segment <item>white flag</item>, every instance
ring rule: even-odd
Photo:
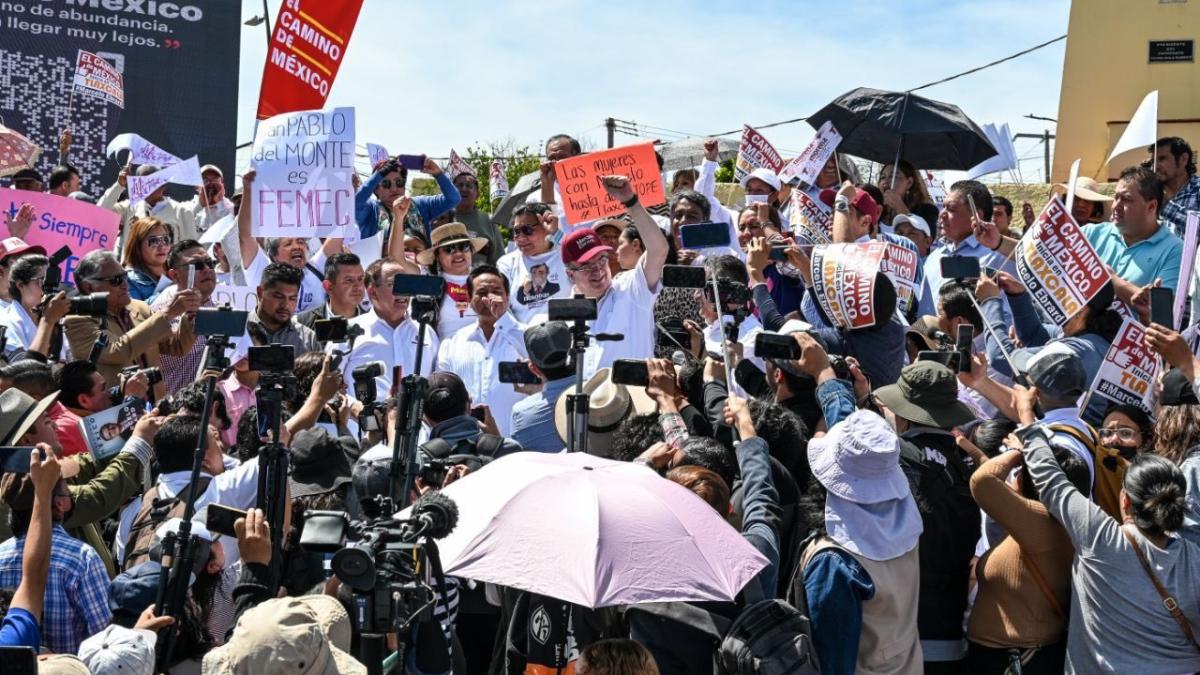
[[[114,157],[119,151],[126,150],[132,152],[126,162],[134,164],[150,164],[165,167],[182,162],[182,159],[160,148],[136,133],[122,133],[112,139],[106,149],[107,156]]]
[[[1155,145],[1157,138],[1158,89],[1148,93],[1140,104],[1120,138],[1110,154],[1106,163],[1111,162],[1116,156],[1134,149],[1147,147]]]
[[[127,176],[127,184],[130,206],[141,202],[156,190],[168,183],[195,186],[203,183],[197,157],[193,156],[189,159],[167,167],[147,176]]]
[[[998,154],[985,160],[973,167],[967,172],[966,179],[974,179],[987,174],[1008,170],[1015,169],[1017,165],[1017,159],[1007,124],[998,127],[992,124],[985,124],[982,128],[988,139],[996,150]]]

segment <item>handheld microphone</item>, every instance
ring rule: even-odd
[[[414,523],[416,536],[423,534],[432,539],[440,539],[449,535],[456,527],[459,515],[457,504],[448,496],[443,494],[439,491],[432,491],[419,498],[414,504],[411,513],[411,519]]]

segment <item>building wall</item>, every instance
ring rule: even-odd
[[[1200,54],[1190,62],[1149,63],[1149,41],[1193,39],[1195,49],[1200,47],[1200,0],[1072,0],[1052,169],[1053,181],[1065,181],[1072,161],[1081,157],[1080,175],[1091,176],[1102,182],[1112,179],[1125,167],[1148,156],[1145,152],[1131,152],[1114,159],[1112,165],[1106,166],[1105,159],[1144,96],[1155,88],[1159,90],[1158,136],[1182,136],[1197,148],[1200,144]]]

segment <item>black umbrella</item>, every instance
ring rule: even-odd
[[[956,106],[903,92],[891,92],[859,87],[839,97],[806,120],[814,128],[819,128],[827,121],[831,121],[843,138],[838,147],[839,152],[886,164],[894,163],[898,155],[920,169],[966,170],[998,154],[982,130]]]

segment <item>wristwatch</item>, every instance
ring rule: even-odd
[[[848,213],[850,204],[848,198],[844,196],[839,196],[835,199],[834,206],[835,210],[842,213]]]

